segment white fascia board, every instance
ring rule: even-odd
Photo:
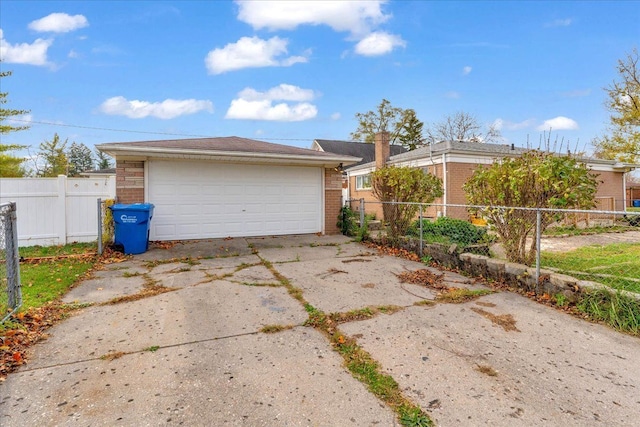
[[[172,149],[153,147],[115,147],[104,144],[95,147],[113,157],[129,158],[134,157],[167,159],[169,158],[178,159],[211,160],[215,161],[240,163],[301,165],[331,167],[336,167],[340,164],[348,165],[356,163],[362,159],[349,156],[326,156],[318,157],[310,155],[296,155],[276,153],[268,153],[215,151]]]
[[[375,171],[375,167],[367,167],[369,168],[365,168],[356,170],[349,170],[348,169],[347,174],[349,177],[354,176],[361,176],[369,174],[374,171]]]

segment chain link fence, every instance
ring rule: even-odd
[[[0,204],[0,323],[2,323],[21,306],[22,301],[20,278],[17,225],[16,204],[13,202]]]
[[[358,226],[364,225],[371,237],[384,243],[406,248],[435,261],[456,265],[453,261],[462,253],[472,253],[523,265],[534,269],[535,282],[550,272],[567,275],[583,281],[589,281],[640,294],[640,209],[630,208],[626,211],[604,210],[537,209],[533,208],[478,206],[467,205],[376,202],[360,199],[346,201]]]

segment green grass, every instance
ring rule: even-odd
[[[24,258],[41,257],[47,257],[65,255],[80,254],[96,252],[97,248],[95,243],[74,243],[70,244],[57,246],[37,246],[23,247],[19,248],[19,255]]]
[[[543,235],[551,237],[556,236],[566,236],[598,234],[629,231],[637,231],[639,227],[634,227],[624,223],[620,223],[612,226],[606,226],[596,225],[584,228],[577,227],[572,225],[570,226],[565,226],[549,227],[543,231]]]
[[[541,252],[541,264],[543,268],[551,267],[559,270],[564,273],[582,280],[588,280],[598,282],[617,289],[640,293],[640,243],[622,243],[603,246],[588,246],[564,253],[554,252]]]
[[[640,301],[620,293],[612,293],[605,291],[595,291],[584,294],[577,304],[577,309],[593,320],[603,322],[618,330],[629,333],[636,336],[640,335]]]
[[[23,303],[22,310],[34,307],[39,307],[64,295],[69,289],[74,284],[88,272],[94,265],[94,258],[78,257],[80,258],[63,258],[55,260],[48,260],[35,263],[21,263],[20,270]],[[71,254],[92,253],[95,249],[95,245],[89,244],[71,244],[71,245],[48,247],[39,247],[39,246],[20,248],[21,255],[28,258],[53,256]]]

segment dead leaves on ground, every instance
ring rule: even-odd
[[[521,332],[516,326],[516,322],[514,318],[511,314],[496,315],[485,310],[480,308],[475,307],[471,307],[471,310],[479,314],[488,319],[493,323],[498,326],[502,327],[507,332],[512,331]]]
[[[416,253],[409,251],[405,249],[386,246],[368,242],[366,246],[377,249],[378,252],[384,254],[393,256],[400,257],[413,261],[420,262],[420,257]]]
[[[51,303],[37,309],[31,309],[26,312],[21,312],[14,315],[8,319],[4,326],[0,326],[0,382],[3,381],[7,374],[13,371],[25,363],[25,357],[26,351],[30,346],[47,337],[46,330],[51,326],[67,316],[72,311],[79,307],[58,303]]]
[[[446,284],[443,283],[444,279],[444,273],[439,275],[434,273],[427,269],[422,269],[414,271],[407,271],[396,275],[402,283],[409,283],[424,286],[438,290],[445,290],[449,288]]]

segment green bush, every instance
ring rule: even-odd
[[[350,207],[345,205],[341,209],[338,218],[337,226],[341,231],[343,235],[350,236],[354,236],[358,233],[359,229],[356,218],[357,213],[353,211]]]
[[[423,237],[428,243],[434,243],[457,244],[466,247],[466,246],[492,242],[491,238],[487,233],[486,228],[476,226],[467,221],[445,217],[441,217],[434,221],[427,219],[422,220]],[[416,220],[411,226],[408,234],[414,236],[419,236],[420,232],[420,221]]]

